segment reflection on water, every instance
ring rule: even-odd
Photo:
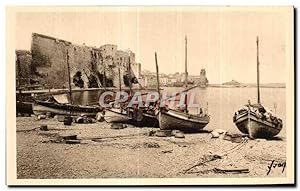
[[[246,105],[249,99],[253,103],[257,102],[257,88],[219,88],[209,87],[207,88],[196,88],[190,91],[195,93],[195,98],[194,103],[198,103],[201,107],[206,108],[206,104],[208,103],[208,112],[211,117],[211,120],[206,129],[210,130],[218,128],[225,129],[233,133],[237,133],[239,132],[232,120],[234,112],[238,110],[241,106]],[[263,105],[274,112],[274,105],[276,102],[276,115],[283,120],[283,129],[280,134],[280,136],[285,136],[285,118],[286,120],[285,111],[286,107],[285,98],[285,88],[261,88],[261,101]],[[81,104],[85,105],[93,103],[97,103],[99,98],[101,94],[101,91],[87,91],[83,92],[73,92],[73,99],[76,104]],[[167,87],[162,91],[171,92],[169,93],[176,92],[183,90],[183,88]],[[189,108],[190,113],[197,113],[198,108]]]

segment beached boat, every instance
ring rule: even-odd
[[[142,127],[157,127],[158,125],[157,115],[150,109],[148,108],[140,108],[136,106],[132,106],[128,107],[128,103],[133,94],[132,87],[132,83],[129,79],[128,83],[129,87],[129,96],[125,102],[118,104],[118,106],[114,106],[112,102],[112,106],[105,108],[105,111],[104,118],[107,122],[112,123],[127,123]],[[132,79],[131,74],[132,73],[130,59],[129,57],[128,71],[127,69],[128,77],[130,79]],[[121,83],[120,67],[119,69],[119,91],[122,92]],[[144,94],[142,95],[146,95],[148,94]]]
[[[159,127],[158,115],[149,114],[147,113],[143,113],[143,119],[139,122],[138,126],[151,127]]]
[[[143,107],[141,108],[129,108],[129,114],[131,123],[139,127],[159,127],[158,115],[158,111],[154,108],[149,108],[151,107],[145,108],[147,107]]]
[[[184,132],[198,132],[202,130],[209,122],[211,118],[207,115],[202,116],[198,115],[194,115],[182,112],[183,111],[179,111],[168,109],[162,109],[159,114],[159,123],[160,129],[165,130],[180,130]]]
[[[105,121],[109,123],[128,123],[130,118],[127,111],[125,110],[123,110],[119,108],[105,108],[105,112],[104,117]]]
[[[36,115],[40,115],[50,113],[53,115],[61,115],[82,116],[82,115],[89,116],[97,116],[95,115],[103,109],[98,106],[87,106],[77,105],[73,104],[72,95],[71,81],[70,77],[69,58],[68,51],[67,54],[67,67],[68,71],[69,95],[69,99],[66,94],[64,94],[52,95],[47,101],[39,100],[35,99],[35,100],[32,106],[33,112]]]
[[[273,115],[273,113],[265,109],[265,107],[260,103],[259,72],[259,41],[258,36],[256,41],[257,45],[257,92],[258,104],[252,104],[248,100],[248,104],[243,108],[236,112],[233,117],[233,121],[237,127],[242,133],[247,134],[252,138],[270,138],[278,135],[281,130],[283,126],[281,119]]]
[[[102,111],[103,110],[99,107],[95,106],[86,106],[76,105],[65,103],[59,103],[46,101],[42,101],[36,100],[32,105],[33,113],[36,115],[44,115],[48,113],[50,113],[53,115],[63,115],[80,116],[84,115],[85,116],[96,116],[97,113]]]
[[[123,109],[117,108],[111,107],[113,108],[105,108],[105,112],[104,117],[105,121],[109,123],[126,123],[141,127],[158,127],[159,123],[158,122],[157,115],[153,113],[151,113],[143,109],[137,109],[129,108]]]
[[[268,111],[260,104],[257,104],[253,105],[249,104],[244,108],[235,113],[233,120],[236,125],[241,132],[245,134],[247,134],[252,138],[270,138],[275,136],[278,135],[282,128],[282,120],[273,115],[272,113]]]
[[[114,106],[114,101],[116,101],[117,100],[112,100],[109,107],[104,108],[104,118],[106,122],[111,123],[129,123],[130,119],[129,113],[128,112],[128,108],[126,107],[127,103],[123,102],[118,104],[117,107],[115,104]],[[122,92],[121,81],[121,75],[120,68],[118,68],[119,80],[119,91]],[[129,60],[128,69],[127,71],[129,75],[129,79],[131,79],[131,71],[130,58],[128,58]],[[131,96],[132,92],[131,80],[129,80],[129,90]],[[128,100],[128,97],[127,98]]]
[[[169,109],[165,107],[160,108],[159,117],[159,123],[160,129],[165,130],[180,130],[184,132],[198,132],[201,130],[209,123],[210,119],[209,115],[207,115],[207,112],[202,113],[198,114],[190,114],[187,107],[187,98],[188,86],[187,59],[187,39],[185,36],[185,91],[184,89],[185,94],[184,109],[176,110]],[[156,68],[157,75],[158,93],[159,91],[159,73],[158,71],[157,56],[155,52]]]

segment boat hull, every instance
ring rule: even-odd
[[[197,119],[193,119],[189,118],[189,115],[182,112],[178,112],[170,110],[168,111],[161,111],[159,114],[159,123],[160,129],[165,130],[180,130],[184,132],[198,132],[202,130],[209,122],[209,116],[199,117]]]
[[[158,116],[145,113],[143,113],[143,117],[141,121],[135,121],[135,124],[140,127],[159,127],[159,125]]]
[[[58,103],[56,108],[50,106],[38,104],[39,103],[33,103],[32,105],[33,113],[36,115],[46,115],[47,113],[51,113],[55,115],[63,115],[80,116],[82,115],[87,116],[97,116],[95,115],[99,112],[98,109],[95,109],[95,111],[91,111],[93,110],[89,107],[88,109],[84,109],[80,111],[80,109],[78,109],[78,106],[76,109],[72,109],[72,106],[70,106],[70,109],[59,108],[59,104]],[[84,111],[87,110],[89,111]]]
[[[130,119],[129,120],[129,116],[125,113],[123,113],[118,109],[106,109],[105,112],[104,118],[106,122],[111,123],[128,123]]]
[[[268,121],[259,119],[253,114],[252,113],[248,114],[248,112],[243,114],[236,116],[236,119],[234,121],[237,127],[242,133],[247,134],[252,138],[270,138],[275,136],[279,134],[282,128],[282,124],[275,125]]]

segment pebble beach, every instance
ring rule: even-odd
[[[16,121],[17,141],[17,179],[71,179],[78,178],[82,179],[97,178],[154,178],[217,177],[286,177],[286,167],[268,168],[274,164],[284,164],[286,160],[286,141],[284,137],[279,137],[271,140],[259,139],[252,140],[246,137],[238,143],[223,139],[224,134],[217,138],[212,138],[212,134],[208,132],[189,134],[184,134],[184,138],[166,137],[158,137],[149,133],[159,130],[158,128],[136,127],[129,125],[124,125],[120,128],[113,128],[112,124],[104,122],[99,122],[88,124],[80,124],[74,123],[70,126],[66,126],[55,118],[39,120],[35,117],[17,117]],[[59,138],[70,135],[76,135],[78,141],[71,144],[59,140]],[[40,129],[40,125],[48,125],[46,131]]]

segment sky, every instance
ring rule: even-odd
[[[250,8],[232,7],[146,7],[99,7],[91,9],[53,9],[42,10],[38,8],[17,12],[15,33],[16,37],[16,48],[30,50],[32,33],[40,33],[69,41],[75,44],[84,44],[97,47],[106,44],[116,44],[119,49],[131,49],[136,55],[136,61],[142,63],[142,70],[149,70],[155,72],[155,64],[154,53],[157,52],[160,73],[168,74],[178,72],[184,72],[184,39],[187,35],[187,46],[188,74],[193,75],[199,75],[201,68],[205,68],[210,83],[222,83],[227,81],[236,80],[240,82],[251,83],[256,83],[256,35],[260,40],[260,74],[262,83],[284,83],[286,78],[286,65],[291,63],[287,63],[288,57],[287,51],[292,50],[293,44],[289,41],[293,28],[292,13],[293,9],[285,7]]]

